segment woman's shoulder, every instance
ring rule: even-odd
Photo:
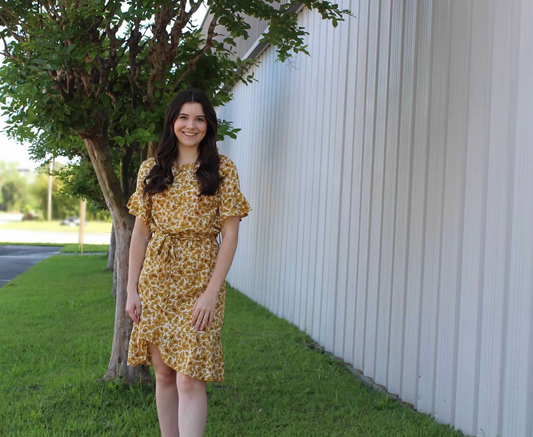
[[[155,163],[156,163],[155,158],[151,157],[143,161],[140,166],[139,173],[147,173],[154,167]]]
[[[150,168],[154,166],[156,162],[155,158],[153,157],[149,157],[151,158],[148,158],[141,163],[141,167],[148,167]]]
[[[223,173],[227,173],[225,172],[231,171],[236,168],[235,164],[234,163],[230,158],[225,155],[220,154],[220,171]]]

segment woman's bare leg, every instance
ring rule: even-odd
[[[205,432],[207,417],[207,407],[206,384],[204,381],[197,380],[186,375],[177,372],[177,384],[180,401],[179,404],[179,428],[181,437],[203,437]]]
[[[162,437],[179,437],[178,418],[178,392],[176,386],[176,371],[164,363],[160,356],[158,348],[153,343],[148,343],[156,377],[156,402],[159,421]]]

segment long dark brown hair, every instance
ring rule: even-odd
[[[172,166],[178,155],[178,141],[174,131],[174,123],[178,116],[184,103],[198,103],[202,105],[207,123],[207,131],[199,146],[199,153],[198,160],[200,164],[196,172],[196,176],[200,187],[200,195],[214,195],[218,189],[221,181],[219,173],[220,157],[216,145],[218,123],[215,111],[208,97],[203,91],[191,89],[179,93],[167,108],[162,138],[155,152],[155,159],[156,163],[144,180],[145,184],[144,194],[149,196],[164,191],[173,183],[174,177],[172,171]]]

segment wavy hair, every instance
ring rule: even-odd
[[[200,187],[200,195],[214,195],[221,184],[221,177],[219,173],[220,159],[216,144],[218,125],[216,113],[207,95],[203,91],[192,89],[179,92],[166,111],[163,134],[154,156],[156,163],[145,178],[144,194],[150,196],[164,191],[173,183],[174,177],[172,171],[172,166],[178,155],[178,141],[174,131],[174,123],[179,114],[182,107],[185,103],[198,103],[202,105],[207,123],[207,131],[199,146],[199,153],[198,160],[200,164],[196,172],[196,176]]]

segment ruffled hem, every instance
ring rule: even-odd
[[[131,196],[127,204],[127,207],[130,213],[131,214],[141,219],[148,225],[150,224],[150,208],[145,202],[140,193],[134,192]]]
[[[147,342],[154,344],[159,350],[161,358],[165,364],[175,370],[176,372],[190,376],[192,378],[206,382],[224,382],[224,370],[223,368],[216,371],[210,371],[207,369],[202,369],[203,371],[199,372],[198,369],[194,370],[190,361],[183,363],[176,359],[172,359],[172,355],[160,347],[162,345],[155,339],[153,337],[145,339],[139,337],[136,341],[130,340],[130,344],[127,362],[127,366],[133,366],[142,365],[153,366],[153,362],[148,356],[148,346]],[[137,343],[135,349],[137,349],[137,354],[131,354],[133,343]],[[208,352],[202,352],[204,355]]]
[[[241,218],[241,219],[249,215],[248,214],[252,210],[248,202],[241,192],[235,194],[230,204],[222,205],[219,210],[220,214],[221,221],[228,217],[237,216]]]

